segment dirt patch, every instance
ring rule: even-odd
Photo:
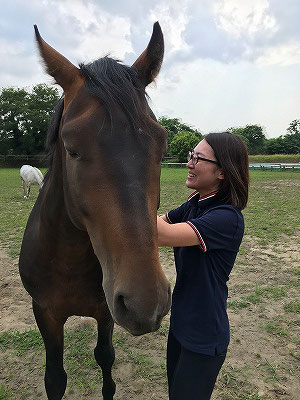
[[[30,297],[25,290],[20,279],[17,260],[10,259],[5,248],[0,248],[0,287],[1,291],[0,304],[1,315],[0,332],[11,330],[26,330],[35,325],[35,321],[33,316]]]

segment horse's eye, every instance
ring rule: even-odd
[[[66,149],[66,150],[70,156],[71,157],[76,159],[80,158],[80,155],[78,153],[71,150]]]

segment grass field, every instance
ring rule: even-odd
[[[231,325],[231,341],[227,359],[219,377],[213,399],[224,400],[297,400],[299,393],[299,361],[300,357],[299,316],[300,311],[299,288],[300,262],[299,257],[300,173],[284,171],[251,171],[251,183],[249,205],[244,212],[246,228],[245,236],[229,284],[228,308]],[[165,368],[165,352],[168,324],[167,318],[158,332],[135,339],[118,327],[115,331],[114,340],[117,357],[113,373],[117,383],[116,400],[121,399],[167,399]],[[43,345],[38,331],[29,324],[31,329],[3,330],[0,336],[0,349],[4,356],[0,360],[0,399],[45,399],[43,383],[44,357]],[[33,187],[30,200],[24,200],[18,169],[0,169],[0,248],[10,256],[5,259],[11,264],[10,271],[17,275],[16,261],[18,256],[23,232],[28,216],[38,192],[38,187]],[[66,328],[65,365],[69,379],[65,399],[99,399],[100,375],[92,354],[92,349],[95,343],[95,327],[89,325],[85,327],[79,325]],[[162,168],[160,214],[175,207],[185,200],[190,191],[185,188],[186,169]],[[6,309],[13,310],[15,306],[14,287],[19,284],[13,279],[9,281],[3,265],[0,285],[11,299],[7,298]],[[171,249],[160,249],[162,264],[170,281],[174,283],[174,269]]]
[[[264,154],[262,155],[250,155],[249,158],[250,162],[257,162],[266,163],[270,162],[271,163],[299,163],[300,161],[300,154],[280,154],[268,155]]]

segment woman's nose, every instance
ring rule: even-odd
[[[192,159],[191,159],[186,163],[186,167],[189,168],[194,168],[195,167],[192,161]]]

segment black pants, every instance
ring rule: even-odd
[[[192,352],[182,347],[171,332],[169,332],[167,351],[167,370],[169,390],[169,400],[209,400],[211,396],[218,374],[226,357],[226,355],[211,356]]]

